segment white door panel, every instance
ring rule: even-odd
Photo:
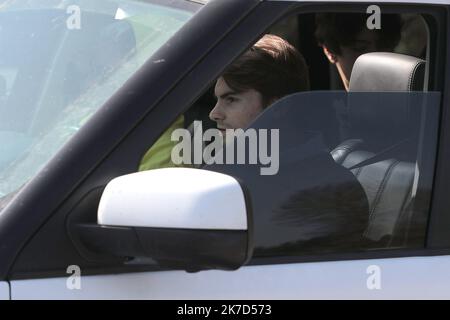
[[[245,267],[233,272],[209,271],[192,274],[178,271],[141,273],[101,276],[81,276],[81,290],[70,290],[66,288],[66,278],[11,281],[12,299],[413,299],[417,298],[434,299],[450,299],[450,255],[439,257],[422,257],[332,262],[273,265]],[[381,288],[369,290],[367,284],[369,278],[374,279],[374,275],[367,274],[368,266],[378,265],[380,272],[379,277]]]
[[[0,282],[0,300],[9,300],[10,298],[9,293],[10,287],[9,289],[9,284],[6,282]]]

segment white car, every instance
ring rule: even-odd
[[[0,299],[391,299],[450,298],[450,110],[450,0],[377,1],[377,6],[361,1],[235,0],[194,1],[184,0],[48,0],[44,1],[0,0]],[[279,141],[270,145],[274,162],[235,163],[203,163],[199,166],[177,167],[168,164],[167,154],[152,156],[162,164],[158,170],[140,170],[141,160],[155,143],[175,144],[169,137],[175,122],[187,129],[195,121],[201,121],[205,130],[212,126],[207,117],[215,103],[211,90],[223,70],[267,32],[284,37],[302,53],[309,67],[311,90],[286,96],[265,110],[248,128],[278,132]],[[354,12],[367,17],[367,27],[382,34],[386,15],[397,15],[403,22],[397,46],[392,51],[367,49],[364,43],[350,49],[358,53],[346,92],[342,86],[338,71],[327,59],[315,36],[317,16],[324,13],[343,14]],[[261,174],[270,164],[277,167],[273,174]],[[327,32],[342,33],[343,29],[331,27]]]

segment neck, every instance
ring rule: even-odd
[[[339,63],[336,63],[336,66],[339,74],[343,83],[344,87],[346,91],[349,91],[349,80],[344,71],[342,67]]]

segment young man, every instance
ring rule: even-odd
[[[264,109],[277,100],[292,93],[309,90],[309,78],[308,69],[302,55],[291,45],[280,37],[273,35],[266,35],[226,69],[224,73],[217,81],[215,88],[215,94],[217,98],[217,102],[209,117],[217,123],[218,129],[225,133],[226,129],[246,128]],[[171,150],[178,143],[171,140],[171,133],[176,129],[183,128],[183,120],[181,116],[145,154],[139,166],[139,172],[158,168],[177,166],[171,161]]]
[[[210,114],[210,119],[216,122],[218,127],[224,134],[226,129],[246,128],[263,110],[282,97],[296,92],[309,90],[309,73],[303,56],[291,45],[280,37],[273,35],[265,35],[245,53],[226,69],[215,85],[215,95],[218,101]]]
[[[402,21],[400,16],[395,14],[381,14],[381,29],[377,29],[371,30],[367,28],[367,20],[369,15],[361,13],[324,13],[316,15],[316,39],[323,50],[330,63],[335,64],[344,86],[347,91],[349,90],[350,75],[354,64],[356,60],[360,55],[371,52],[392,52],[399,42],[401,37]]]

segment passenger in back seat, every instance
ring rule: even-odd
[[[343,86],[346,91],[351,91],[350,86],[350,80],[354,64],[358,57],[369,52],[392,52],[399,42],[401,38],[402,22],[400,15],[396,14],[381,14],[381,29],[370,30],[367,26],[367,20],[370,15],[363,13],[321,13],[316,15],[316,29],[315,33],[316,39],[330,63],[335,65],[341,79]],[[335,111],[338,122],[338,137],[331,149],[344,140],[348,139],[349,127],[348,111],[344,105],[335,105]]]
[[[360,55],[371,52],[393,52],[401,38],[402,21],[400,15],[394,14],[381,14],[381,30],[371,30],[367,28],[367,21],[369,15],[361,13],[323,13],[316,15],[316,38],[319,44],[323,49],[324,53],[330,62],[336,66],[344,86],[345,90],[349,90],[350,77],[354,63]]]

